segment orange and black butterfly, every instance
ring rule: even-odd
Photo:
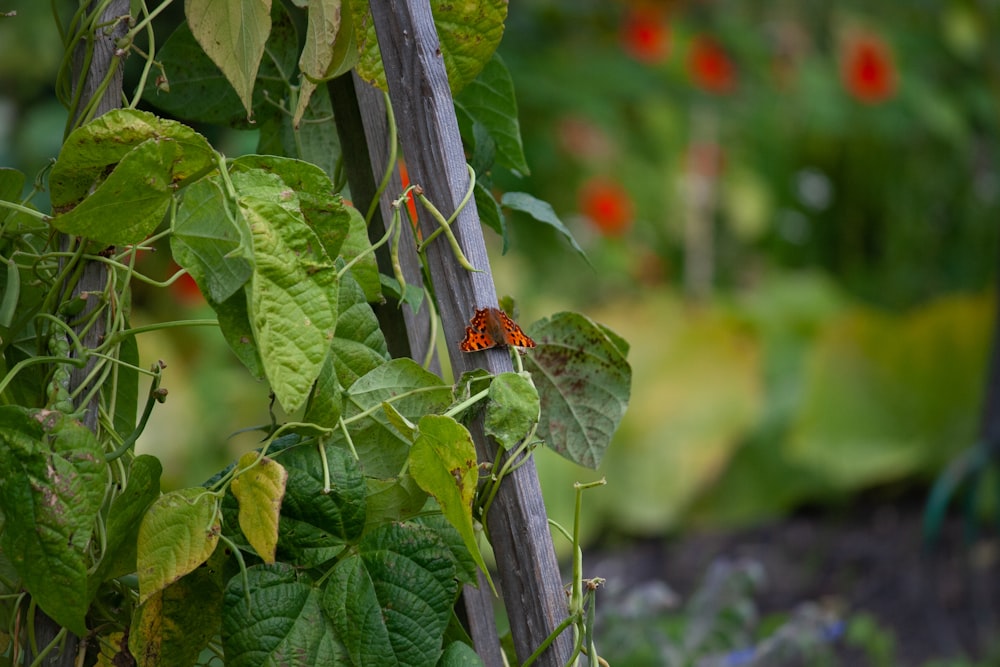
[[[464,339],[460,344],[460,349],[464,352],[473,352],[485,350],[490,348],[511,346],[521,348],[534,348],[536,344],[504,311],[493,307],[478,309],[471,320]]]

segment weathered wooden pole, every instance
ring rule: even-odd
[[[438,37],[427,0],[372,0],[370,4],[403,152],[411,178],[446,217],[454,213],[469,187],[470,181]],[[567,602],[553,548],[537,474],[531,460],[505,479],[486,519],[498,565],[498,576],[508,614],[518,659],[523,662],[567,616]],[[513,370],[507,349],[496,349],[470,354],[462,353],[457,346],[476,307],[497,306],[497,298],[475,202],[471,200],[460,212],[451,227],[467,258],[480,271],[470,272],[461,267],[444,239],[429,245],[426,254],[454,375],[480,367],[495,375]],[[571,637],[565,633],[555,641],[536,664],[562,667],[571,653]],[[498,447],[484,435],[481,420],[470,425],[480,460],[494,461]],[[420,210],[420,227],[425,238],[437,228],[436,222]]]

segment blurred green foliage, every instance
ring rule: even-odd
[[[592,536],[611,527],[626,533],[655,534],[693,523],[746,523],[781,514],[807,502],[841,501],[864,487],[904,481],[925,483],[976,439],[996,301],[991,287],[1000,241],[1000,68],[1000,14],[979,3],[745,2],[580,2],[537,0],[512,11],[501,51],[517,85],[530,176],[496,181],[550,200],[594,261],[594,273],[577,263],[560,240],[523,220],[514,225],[514,251],[521,257],[509,280],[530,294],[521,303],[526,311],[544,313],[555,299],[583,308],[630,339],[635,378],[634,401],[601,471],[610,484],[588,502]],[[581,476],[551,457],[538,456],[545,486],[557,490]],[[569,520],[568,502],[555,490],[546,497],[558,520]],[[691,284],[699,262],[707,267],[708,286]],[[606,201],[594,203],[594,183],[599,182]]]
[[[975,438],[995,295],[989,288],[1000,246],[1000,67],[1000,14],[984,3],[950,0],[941,3],[785,2],[696,3],[533,0],[512,5],[500,51],[514,78],[530,175],[493,174],[495,186],[548,200],[592,258],[592,271],[552,229],[514,213],[511,252],[494,263],[499,287],[517,297],[524,322],[568,307],[586,311],[630,340],[635,379],[632,406],[600,471],[591,476],[540,450],[537,456],[551,512],[567,526],[572,518],[570,483],[606,475],[610,485],[589,496],[586,532],[593,537],[610,525],[626,533],[658,534],[691,523],[745,523],[780,514],[804,502],[838,499],[873,484],[928,479]],[[156,415],[145,444],[164,458],[166,476],[178,484],[193,483],[255,443],[252,433],[225,443],[204,438],[270,419],[262,406],[255,414],[234,414],[235,405],[263,405],[264,393],[207,337],[193,331],[148,338],[141,358],[170,358],[167,381],[178,390]],[[48,4],[15,0],[1,8],[18,10],[18,22],[0,19],[0,164],[18,166],[32,177],[57,151],[65,115],[48,90],[60,51]],[[853,88],[844,71],[846,45],[858,34],[883,46],[885,85],[880,98]],[[170,311],[201,308],[177,288],[170,301],[137,292],[138,318],[171,319]],[[253,149],[255,132],[206,133],[230,157]],[[709,261],[711,290],[690,301],[689,267],[695,259]],[[149,258],[153,276],[172,273],[166,251]],[[691,182],[710,188],[703,208],[692,207]],[[700,225],[709,242],[693,243],[691,229]]]

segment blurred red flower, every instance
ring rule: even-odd
[[[895,94],[897,86],[897,73],[891,51],[885,42],[877,34],[865,32],[851,35],[844,39],[841,46],[840,61],[840,73],[842,82],[847,91],[856,99],[864,103],[875,104],[888,100]]]
[[[624,51],[629,55],[640,62],[654,64],[661,62],[668,57],[670,43],[669,39],[670,35],[666,11],[661,8],[640,6],[628,9],[621,27],[621,38]]]
[[[735,88],[737,81],[735,68],[727,53],[723,49],[713,38],[707,35],[698,35],[693,40],[689,51],[688,68],[694,83],[701,89],[711,93],[724,94],[732,92]]]
[[[601,234],[610,237],[623,235],[630,227],[633,220],[633,208],[632,201],[628,193],[617,181],[604,177],[594,177],[584,182],[578,192],[578,204],[580,212],[591,220]]]
[[[187,306],[192,306],[204,304],[205,300],[194,278],[189,273],[185,273],[170,285],[170,292],[177,301]],[[179,271],[181,267],[172,261],[170,267],[173,272]]]

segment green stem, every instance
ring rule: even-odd
[[[393,230],[393,226],[391,223],[386,233],[376,243],[372,244],[362,253],[353,258],[342,267],[338,273],[338,279],[343,277],[351,267],[360,261],[369,254],[373,254],[378,248],[386,244],[390,238]]]
[[[438,330],[438,321],[437,314],[433,299],[427,298],[426,300],[430,309],[429,325],[430,329],[427,348],[423,361],[423,368],[429,369],[432,361],[433,361]]]
[[[25,359],[14,365],[0,381],[0,396],[4,392],[17,374],[29,366],[46,363],[66,363],[81,368],[86,365],[86,359],[80,359],[68,358],[60,356],[40,356]]]
[[[110,462],[115,460],[124,455],[133,446],[145,429],[153,408],[154,404],[160,400],[159,395],[157,392],[161,380],[162,366],[159,364],[155,364],[152,371],[153,378],[143,412],[138,425],[116,450],[110,453],[105,455],[105,461]]]
[[[577,620],[570,616],[563,620],[556,628],[529,657],[520,667],[528,667],[536,660],[537,660],[559,635],[574,623]]]
[[[467,164],[467,169],[469,174],[470,184],[463,198],[452,215],[447,220],[442,223],[443,215],[438,212],[436,208],[429,209],[433,216],[436,213],[435,217],[441,226],[420,243],[418,247],[418,252],[422,252],[430,242],[442,233],[448,233],[450,226],[468,203],[474,191],[476,180],[476,175],[471,166]]]
[[[370,224],[382,195],[386,189],[396,164],[398,155],[398,135],[390,98],[388,93],[384,93],[384,102],[386,110],[386,117],[388,137],[389,157],[383,177],[373,197],[365,216],[366,227]]]
[[[489,389],[487,388],[457,404],[448,409],[443,415],[454,418],[473,405],[488,396]]]
[[[468,190],[465,197],[450,218],[446,220],[440,212],[418,188],[416,197],[438,224],[440,228],[432,233],[422,242],[418,246],[418,253],[422,252],[425,247],[440,233],[444,233],[448,241],[454,255],[462,267],[469,271],[479,272],[467,259],[451,229],[450,225],[468,202],[473,190]],[[474,189],[475,177],[474,172],[469,166],[470,182]]]
[[[35,209],[12,202],[13,201],[0,200],[0,207],[12,209],[13,210],[30,216],[44,222],[48,222],[52,220],[52,216],[46,215]]]
[[[109,335],[105,342],[97,349],[102,350],[119,343],[127,337],[149,332],[169,329],[174,328],[204,326],[218,327],[218,321],[214,319],[198,319],[196,320],[181,320],[145,325],[124,330]]]
[[[317,438],[317,445],[320,457],[323,474],[323,487],[322,494],[327,495],[331,492],[330,477],[330,470],[326,452],[325,444],[321,438]]]
[[[339,425],[347,443],[350,451],[356,461],[360,461],[360,459],[346,424],[343,418],[339,418]]]
[[[241,579],[245,593],[245,599],[248,610],[251,606],[250,588],[247,568],[242,554],[237,546],[228,538],[223,534],[219,534],[220,541],[224,542],[235,556],[239,566]]]

